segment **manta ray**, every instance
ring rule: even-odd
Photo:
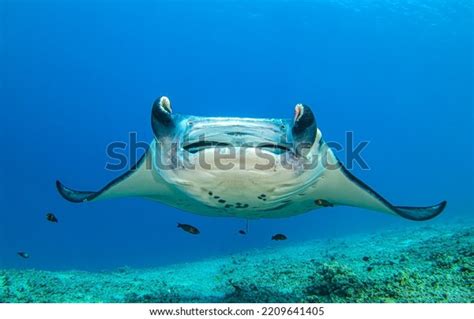
[[[230,117],[200,117],[173,113],[169,98],[163,96],[152,103],[151,122],[154,138],[144,155],[127,172],[116,178],[97,191],[78,191],[65,186],[59,181],[55,182],[59,193],[67,200],[75,203],[92,202],[106,199],[128,197],[140,197],[157,201],[182,210],[201,215],[246,218],[281,218],[297,215],[317,209],[341,205],[357,207],[390,214],[416,221],[428,220],[440,214],[446,206],[446,200],[436,205],[423,207],[395,206],[345,168],[324,140],[312,110],[307,105],[296,104],[294,119],[265,119]]]

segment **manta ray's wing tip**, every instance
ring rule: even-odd
[[[56,189],[57,189],[60,195],[66,199],[68,199],[66,195],[66,190],[67,188],[59,181],[61,180],[56,180],[55,185],[56,185]]]
[[[447,205],[447,201],[445,200],[433,206],[423,207],[397,206],[393,207],[396,213],[401,216],[408,219],[416,221],[425,221],[433,218],[437,216],[443,212]]]
[[[56,180],[56,187],[61,196],[65,199],[69,201],[74,203],[78,203],[85,202],[95,197],[96,192],[82,191],[77,191],[69,188],[65,186],[58,180]]]

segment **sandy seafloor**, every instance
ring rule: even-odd
[[[474,302],[473,276],[474,262],[474,227],[472,222],[453,224],[417,224],[408,228],[382,231],[378,233],[354,235],[347,237],[298,243],[284,242],[277,248],[253,250],[229,256],[197,262],[145,269],[122,268],[111,271],[94,272],[74,271],[10,270],[0,270],[0,302],[7,302],[192,302]]]

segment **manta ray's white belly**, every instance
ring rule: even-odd
[[[280,162],[280,157],[267,151],[262,157],[262,150],[258,155],[255,149],[251,148],[241,149],[237,148],[234,155],[227,153],[228,157],[224,156],[216,156],[215,149],[207,149],[193,156],[189,161],[192,167],[166,171],[161,172],[163,177],[170,183],[174,185],[193,199],[201,203],[206,207],[217,210],[216,214],[228,216],[251,216],[260,211],[274,211],[289,205],[299,196],[303,196],[309,176],[304,176],[310,173]]]

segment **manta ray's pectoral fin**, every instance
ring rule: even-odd
[[[62,197],[71,202],[78,203],[90,201],[94,199],[102,193],[102,190],[97,192],[91,191],[80,191],[71,189],[65,186],[58,180],[56,182],[56,186],[58,191]]]
[[[423,207],[395,206],[347,170],[334,156],[330,150],[329,156],[334,158],[338,163],[331,169],[327,169],[324,173],[323,177],[315,186],[314,194],[318,194],[319,198],[315,198],[315,205],[321,206],[343,205],[363,208],[395,215],[411,220],[418,221],[422,221],[431,219],[437,216],[445,209],[447,202],[443,201],[436,205]]]
[[[353,206],[357,206],[397,215],[404,218],[416,221],[423,221],[431,219],[440,214],[444,209],[447,203],[445,200],[440,203],[432,206],[421,207],[399,206],[395,206],[379,194],[366,184],[352,174],[341,164],[340,166],[339,173],[347,179],[346,183],[353,184],[345,186],[348,188],[357,188],[359,189],[352,192],[364,192],[363,201],[357,205]],[[351,202],[350,195],[349,197],[341,202],[347,201],[350,205]]]
[[[113,180],[103,187],[98,191],[82,191],[74,190],[65,186],[59,181],[56,182],[56,186],[61,196],[70,202],[79,203],[105,199],[125,197],[144,197],[159,200],[169,192],[169,188],[161,178],[152,172],[151,166],[152,150],[155,144],[153,142],[151,147],[131,169]]]

